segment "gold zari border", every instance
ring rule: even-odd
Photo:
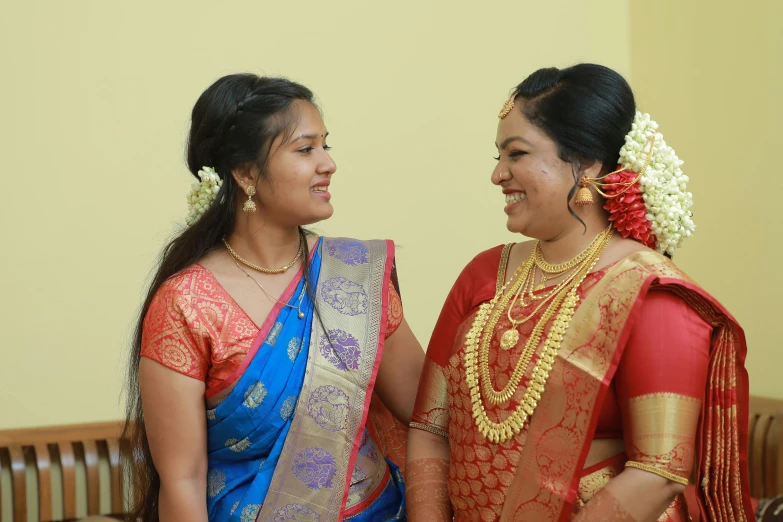
[[[505,284],[506,275],[509,257],[512,249],[515,243],[510,243],[505,245],[501,253],[501,257],[499,265],[497,278],[496,283],[496,294],[499,293]]]

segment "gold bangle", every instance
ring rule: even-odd
[[[630,467],[653,473],[674,482],[687,486],[689,483],[688,479],[654,466],[633,461],[629,461],[625,463],[625,467]]]
[[[448,439],[448,432],[440,428],[416,422],[412,422],[409,424],[409,428],[417,429],[425,431]]]

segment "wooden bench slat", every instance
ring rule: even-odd
[[[121,445],[120,439],[116,438],[106,438],[109,458],[111,487],[111,507],[112,513],[124,513],[125,509],[123,497],[124,485],[124,480],[122,464]]]
[[[36,443],[34,446],[35,458],[38,475],[38,487],[39,515],[41,522],[49,522],[53,520],[52,501],[51,462],[51,457],[47,443]]]
[[[71,442],[57,442],[60,458],[60,463],[62,472],[64,515],[65,519],[73,519],[77,517],[75,451]]]
[[[11,464],[13,495],[13,511],[15,520],[23,521],[27,521],[27,498],[26,475],[26,468],[24,454],[21,444],[10,444],[8,448]]]
[[[85,440],[83,443],[85,459],[85,465],[87,473],[88,512],[88,515],[96,515],[100,514],[100,485],[99,462],[98,447],[96,441],[92,440]]]

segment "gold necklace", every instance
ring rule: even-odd
[[[234,261],[238,268],[260,288],[266,295],[269,299],[275,301],[280,304],[284,306],[289,307],[297,311],[299,319],[304,319],[305,315],[301,310],[301,305],[303,297],[307,287],[307,283],[303,284],[303,289],[299,296],[297,305],[295,306],[282,302],[278,299],[273,296],[254,278],[235,260]]]
[[[252,263],[243,258],[231,247],[226,239],[222,237],[222,240],[227,249],[234,259],[251,268],[257,271],[268,274],[280,274],[285,272],[295,264],[302,255],[304,248],[302,239],[300,237],[299,247],[298,251],[294,259],[288,264],[280,268],[274,269],[268,269]]]
[[[565,290],[557,295],[542,317],[528,341],[526,349],[515,368],[508,385],[500,392],[496,392],[491,383],[489,372],[489,348],[499,317],[511,298],[511,292],[502,296],[500,292],[488,303],[482,304],[466,337],[466,347],[464,355],[464,363],[466,370],[466,380],[471,398],[473,416],[479,431],[484,437],[495,443],[504,442],[520,432],[528,418],[532,415],[541,396],[579,299],[577,291],[584,279],[594,267],[612,235],[610,230],[590,260],[581,267],[579,274]],[[557,315],[544,344],[542,352],[534,368],[524,396],[517,407],[508,418],[499,423],[489,420],[481,397],[483,393],[492,404],[504,403],[513,396],[518,387],[549,320],[555,315],[556,310]],[[524,265],[533,266],[529,259]]]
[[[520,337],[517,327],[537,314],[550,299],[572,283],[583,267],[588,263],[598,250],[602,250],[606,241],[611,237],[612,231],[611,225],[601,233],[597,235],[590,245],[574,258],[582,260],[577,263],[572,259],[559,265],[554,265],[544,262],[548,266],[563,273],[573,270],[571,274],[543,297],[541,302],[530,315],[521,320],[517,320],[512,317],[511,312],[521,294],[527,293],[523,288],[530,288],[531,303],[525,303],[523,298],[520,302],[520,306],[524,307],[532,303],[536,298],[533,293],[533,285],[535,281],[535,267],[539,266],[538,256],[541,242],[537,242],[533,252],[526,262],[530,266],[525,272],[525,283],[518,286],[511,303],[507,309],[507,317],[512,326],[501,336],[500,345],[503,350],[510,350],[516,346]]]
[[[591,255],[595,240],[576,256],[568,261],[558,264],[554,264],[547,262],[543,255],[540,240],[535,244],[535,267],[541,271],[541,280],[534,290],[535,269],[533,273],[528,296],[532,301],[542,298],[534,294],[535,291],[539,291],[545,288],[548,280],[567,274],[570,272],[575,273],[576,269]]]
[[[509,337],[515,337],[514,344],[510,344],[511,339],[507,339],[507,343],[504,347],[501,337],[501,348],[508,350],[514,347],[518,341],[518,327],[526,322],[536,315],[551,298],[556,295],[576,277],[577,273],[574,273],[560,283],[551,291],[544,296],[542,301],[529,315],[522,319],[516,320],[511,317],[511,311],[514,306],[514,302],[507,308],[507,316],[512,325],[512,329],[517,335],[509,334]],[[519,307],[523,309],[531,304],[520,301]]]
[[[586,260],[591,254],[591,250],[594,246],[595,241],[599,239],[600,233],[584,250],[571,259],[563,263],[553,264],[546,261],[543,256],[540,241],[537,241],[534,251],[534,257],[536,265],[543,271],[552,274],[560,274],[575,268]],[[603,233],[607,233],[605,229]]]

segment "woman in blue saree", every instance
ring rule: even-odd
[[[204,92],[194,107],[188,147],[188,168],[201,181],[193,185],[187,227],[164,250],[162,260],[143,307],[131,359],[128,433],[140,457],[135,474],[139,496],[133,520],[236,522],[262,521],[405,520],[404,486],[400,466],[404,461],[404,444],[424,355],[404,318],[397,285],[393,242],[316,237],[301,227],[331,217],[329,185],[336,168],[328,152],[325,127],[309,89],[286,80],[243,74],[223,77]]]

